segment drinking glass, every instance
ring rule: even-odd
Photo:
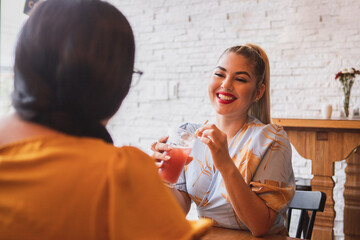
[[[169,137],[166,143],[171,146],[173,146],[171,150],[165,152],[165,154],[169,155],[171,159],[164,161],[162,165],[159,169],[159,173],[161,177],[167,186],[173,188],[175,185],[188,159],[191,152],[194,141],[194,137],[192,133],[184,129],[180,128],[171,128],[168,133]]]

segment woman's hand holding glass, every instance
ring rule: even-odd
[[[184,129],[180,128],[170,128],[169,131],[169,137],[162,138],[151,146],[154,152],[153,156],[157,159],[156,165],[159,167],[159,173],[164,182],[170,187],[174,187],[179,177],[184,166],[189,163],[189,154],[191,153],[194,140],[192,133]]]
[[[153,143],[151,147],[151,149],[153,152],[152,157],[155,158],[156,162],[155,163],[158,168],[159,168],[162,166],[163,162],[168,160],[172,158],[167,154],[165,152],[173,149],[173,147],[165,143],[167,142],[168,136],[164,136],[166,137],[161,137],[158,141]],[[189,156],[186,162],[186,165],[190,163],[193,159],[193,157]]]
[[[165,137],[161,137],[157,142],[155,142],[151,145],[151,149],[153,152],[153,154],[151,156],[156,159],[155,165],[159,168],[162,166],[164,160],[165,161],[166,161],[170,159],[170,156],[163,152],[168,151],[169,151],[173,148],[170,145],[166,144],[167,139],[168,141],[168,136],[163,136]]]

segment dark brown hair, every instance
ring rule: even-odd
[[[111,117],[118,109],[129,90],[133,71],[135,46],[132,29],[123,14],[113,6],[108,3],[97,0],[48,0],[38,4],[23,27],[17,44],[14,69],[15,75],[15,83],[13,95],[13,104],[18,114],[25,120],[32,121],[69,134],[80,136],[100,137],[111,143],[111,139],[105,128],[101,125],[100,121]]]

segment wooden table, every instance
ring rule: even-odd
[[[259,238],[255,237],[253,237],[251,233],[247,231],[235,230],[228,229],[224,228],[212,227],[208,233],[201,239],[204,240],[285,240],[298,239],[285,236],[275,235],[271,235]]]
[[[344,196],[345,198],[345,213],[344,223],[353,221],[359,218],[360,208],[360,203],[359,199],[360,193],[360,178],[354,176],[360,173],[359,154],[355,154],[356,147],[360,145],[360,120],[331,119],[327,120],[323,119],[294,119],[276,118],[271,121],[284,127],[291,142],[300,155],[308,159],[312,160],[312,174],[314,175],[311,184],[312,190],[325,192],[327,196],[325,208],[324,212],[317,214],[313,232],[312,239],[325,239],[323,240],[333,239],[333,229],[335,216],[333,194],[334,182],[332,178],[334,174],[334,162],[347,159],[348,165],[346,169],[346,179]],[[353,222],[351,229],[345,225],[343,230],[359,232],[359,228]],[[353,206],[351,211],[346,211],[349,207],[349,203]],[[345,192],[350,193],[348,202]],[[347,188],[352,190],[347,191]],[[357,162],[357,164],[352,163]]]

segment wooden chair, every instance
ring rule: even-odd
[[[311,239],[311,237],[315,220],[316,214],[318,211],[323,212],[325,206],[326,198],[326,194],[320,191],[303,191],[297,190],[291,203],[290,203],[287,215],[287,230],[289,231],[292,209],[296,209],[300,210],[300,216],[298,222],[296,234],[296,238],[301,238],[301,233],[303,230],[303,239]],[[311,216],[307,226],[303,226],[304,220],[305,215],[308,214],[308,210],[311,212]]]

